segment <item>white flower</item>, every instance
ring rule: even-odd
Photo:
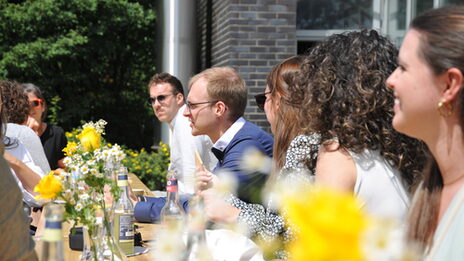
[[[64,158],[63,162],[65,165],[69,165],[71,162],[71,158],[67,156],[67,157]]]
[[[83,207],[84,206],[80,203],[78,203],[75,205],[75,209],[78,211],[81,211]]]
[[[420,260],[417,249],[407,244],[404,235],[403,227],[393,220],[387,219],[374,218],[372,219],[365,232],[361,242],[362,250],[367,260],[383,261],[398,260]]]
[[[271,172],[272,164],[272,159],[259,150],[255,148],[250,148],[244,152],[241,162],[241,167],[246,171],[251,173],[256,172],[262,173],[264,174],[268,174]]]
[[[163,228],[157,236],[156,244],[155,248],[157,253],[156,258],[160,260],[180,260],[182,256],[183,250],[185,246],[182,239],[182,231],[168,228]]]
[[[230,194],[235,194],[236,190],[237,190],[238,182],[237,177],[231,173],[226,171],[222,171],[218,172],[218,180],[217,184],[214,184],[214,187],[220,196],[224,197]]]
[[[96,164],[96,160],[92,159],[92,160],[87,161],[87,165],[90,166],[92,166]]]
[[[89,199],[90,196],[87,194],[82,194],[80,197],[80,199],[86,201],[88,199]]]
[[[80,171],[84,174],[90,173],[89,172],[90,170],[88,166],[87,165],[83,165],[80,169]]]

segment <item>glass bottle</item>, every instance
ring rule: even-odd
[[[167,192],[167,196],[165,204],[161,210],[160,215],[161,220],[162,224],[168,227],[173,226],[179,229],[182,225],[185,217],[185,213],[183,209],[179,203],[178,186],[178,182],[175,170],[170,169],[169,171],[168,169],[167,184],[166,188]]]
[[[63,242],[62,226],[63,214],[63,209],[61,205],[55,204],[47,204],[45,208],[45,219],[46,217],[45,227],[43,235],[43,244],[41,260],[44,261],[64,261]]]
[[[128,174],[119,174],[118,177],[118,185],[122,191],[119,196],[119,200],[115,203],[114,207],[113,226],[115,239],[117,240],[122,251],[127,255],[134,255],[134,207],[132,202],[129,197],[128,182]]]
[[[204,204],[202,198],[196,195],[190,199],[189,204],[189,213],[188,232],[186,249],[182,257],[181,261],[193,260],[212,261],[214,260],[211,253],[208,248],[206,240],[206,235],[205,231],[206,223],[206,218],[204,214]]]

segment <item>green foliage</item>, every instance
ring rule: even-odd
[[[59,124],[58,119],[59,111],[61,110],[61,106],[59,104],[61,100],[62,99],[58,96],[53,96],[55,97],[52,97],[48,107],[48,120],[51,124],[56,125],[58,125]]]
[[[151,190],[160,190],[165,191],[166,179],[167,172],[169,165],[170,160],[169,155],[169,149],[168,145],[160,142],[160,149],[156,152],[148,152],[143,149],[139,151],[131,150],[125,150],[126,156],[122,163],[128,168],[129,172],[136,174],[143,183]]]
[[[39,86],[44,90],[50,112],[48,120],[68,130],[84,121],[103,119],[107,120],[107,140],[113,143],[125,144],[132,149],[150,146],[152,142],[153,126],[153,117],[151,109],[145,103],[147,95],[146,85],[150,77],[154,73],[155,55],[155,28],[156,16],[154,10],[155,1],[107,0],[40,0],[10,1],[0,0],[0,77],[23,82],[31,82]]]

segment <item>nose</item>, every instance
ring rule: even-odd
[[[396,76],[398,69],[399,68],[395,69],[391,75],[387,78],[386,83],[387,87],[391,89],[394,89],[394,84]]]
[[[183,113],[184,118],[185,117],[189,117],[191,115],[190,110],[188,106],[185,106]]]
[[[161,104],[157,98],[152,104],[152,105],[154,108],[158,108],[161,107]]]

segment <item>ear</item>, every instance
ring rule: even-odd
[[[182,106],[184,103],[184,97],[181,93],[177,93],[176,96],[176,102],[178,106],[178,107],[182,107]]]
[[[446,84],[446,88],[443,93],[443,99],[446,101],[450,102],[454,101],[457,97],[462,87],[463,81],[463,75],[461,71],[459,69],[455,68],[450,68],[444,73],[443,77]]]
[[[227,108],[227,107],[224,102],[220,101],[219,101],[215,104],[214,113],[219,117],[224,116],[226,114]]]
[[[274,111],[278,111],[280,109],[281,99],[281,95],[280,93],[276,93],[275,99],[273,99],[271,100],[273,108]]]

